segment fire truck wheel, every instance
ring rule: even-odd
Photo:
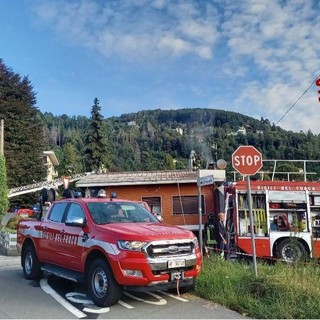
[[[297,262],[304,258],[306,255],[306,251],[304,247],[298,240],[290,239],[284,239],[278,244],[277,253],[277,257],[287,262]]]
[[[102,259],[95,259],[91,264],[89,268],[88,275],[88,292],[91,297],[93,301],[97,306],[104,307],[110,306],[118,302],[121,296],[121,288],[114,278],[112,271],[110,267],[106,261]]]
[[[42,271],[40,267],[40,264],[37,257],[34,247],[30,245],[23,251],[22,264],[24,277],[29,280],[39,279],[42,275]]]

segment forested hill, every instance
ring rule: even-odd
[[[231,162],[231,154],[241,145],[252,145],[262,152],[263,159],[320,160],[320,137],[311,133],[286,131],[262,118],[258,120],[238,113],[221,110],[201,108],[193,109],[142,111],[104,119],[106,136],[108,143],[108,171],[162,170],[179,169],[188,169],[190,152],[195,151],[197,158],[196,163],[199,167],[204,168],[215,159],[225,159],[228,163],[227,170],[232,171]],[[55,151],[60,162],[59,173],[78,172],[83,171],[82,157],[85,145],[84,139],[91,119],[81,116],[76,117],[56,116],[46,113],[41,115],[45,127],[48,147]],[[302,163],[292,162],[284,164],[286,171],[297,171],[302,167]],[[307,170],[309,171],[319,171],[316,163]]]

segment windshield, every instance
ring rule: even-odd
[[[159,222],[158,219],[151,214],[139,204],[132,202],[95,202],[87,203],[88,208],[92,218],[96,224],[121,223],[149,222]]]

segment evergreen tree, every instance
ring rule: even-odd
[[[9,188],[17,187],[33,183],[34,181],[39,182],[44,180],[47,173],[47,169],[43,164],[43,153],[45,146],[43,124],[38,116],[38,111],[35,106],[36,100],[32,85],[27,77],[22,78],[7,67],[0,58],[0,119],[4,119],[4,154],[6,161],[7,176]]]
[[[62,175],[67,175],[79,173],[83,172],[82,164],[81,161],[80,157],[76,148],[73,144],[69,143],[68,143],[63,146],[62,151],[62,160],[59,166],[59,173]]]
[[[103,117],[100,112],[101,108],[99,105],[99,101],[96,97],[94,100],[94,104],[91,111],[91,120],[86,138],[85,145],[86,146],[84,155],[84,159],[86,171],[93,171],[100,172],[104,171],[107,167],[107,147],[108,145],[106,137],[105,129],[103,121]]]
[[[0,213],[3,213],[8,211],[9,207],[8,192],[7,179],[5,163],[5,159],[3,155],[0,155]]]
[[[174,170],[176,169],[175,166],[174,160],[170,154],[166,154],[165,159],[166,170]]]

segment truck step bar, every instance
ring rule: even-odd
[[[44,271],[57,276],[60,277],[76,282],[84,282],[84,276],[80,273],[78,272],[65,269],[65,268],[50,264],[46,263],[41,266],[41,269]]]

